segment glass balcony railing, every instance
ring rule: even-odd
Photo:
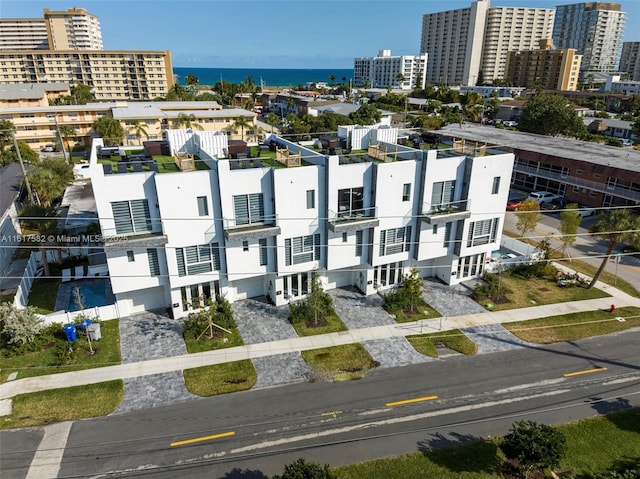
[[[277,215],[270,215],[254,219],[244,218],[224,218],[223,223],[225,232],[225,236],[228,240],[239,241],[244,240],[266,238],[280,234],[280,228]]]
[[[422,206],[422,218],[430,224],[442,223],[464,219],[470,217],[470,200],[459,200],[459,201],[436,203],[424,203]]]
[[[365,228],[378,226],[379,222],[377,215],[377,207],[370,207],[361,209],[345,210],[337,212],[329,210],[328,221],[330,229],[334,232],[351,229],[358,229],[358,226]]]

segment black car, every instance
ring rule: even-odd
[[[541,211],[542,210],[551,210],[551,211],[564,209],[566,207],[567,203],[565,199],[554,199],[550,201],[542,203],[540,206]]]

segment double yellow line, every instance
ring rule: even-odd
[[[235,435],[235,431],[231,431],[227,432],[214,435],[200,437],[181,441],[174,442],[170,443],[171,447],[181,446],[206,441],[220,438],[227,437]]]

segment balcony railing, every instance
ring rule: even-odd
[[[330,229],[334,232],[343,232],[360,230],[371,227],[375,227],[379,225],[379,220],[377,217],[377,207],[366,208],[353,210],[344,210],[339,212],[329,211],[328,221]]]
[[[443,224],[449,222],[470,218],[470,200],[461,200],[459,201],[447,202],[431,204],[426,202],[422,206],[422,219],[429,224]]]
[[[151,248],[156,247],[161,247],[167,244],[168,241],[164,231],[164,226],[162,220],[156,219],[151,219],[145,228],[136,230],[135,226],[133,232],[124,232],[115,228],[104,228],[102,234],[105,246],[105,251],[119,251],[134,248],[147,247]]]
[[[248,218],[224,218],[223,222],[226,240],[241,241],[252,239],[258,239],[271,237],[280,234],[281,229],[278,223],[278,219],[277,215],[269,215],[258,219],[258,221],[249,220]]]

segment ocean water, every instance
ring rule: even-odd
[[[200,85],[213,85],[221,81],[235,83],[240,83],[249,76],[253,77],[254,84],[261,85],[261,79],[264,86],[296,86],[310,82],[330,82],[329,78],[333,74],[336,83],[348,83],[353,77],[353,69],[260,69],[238,68],[204,68],[174,67],[173,71],[179,84],[184,85],[186,75],[193,75],[198,77]]]

